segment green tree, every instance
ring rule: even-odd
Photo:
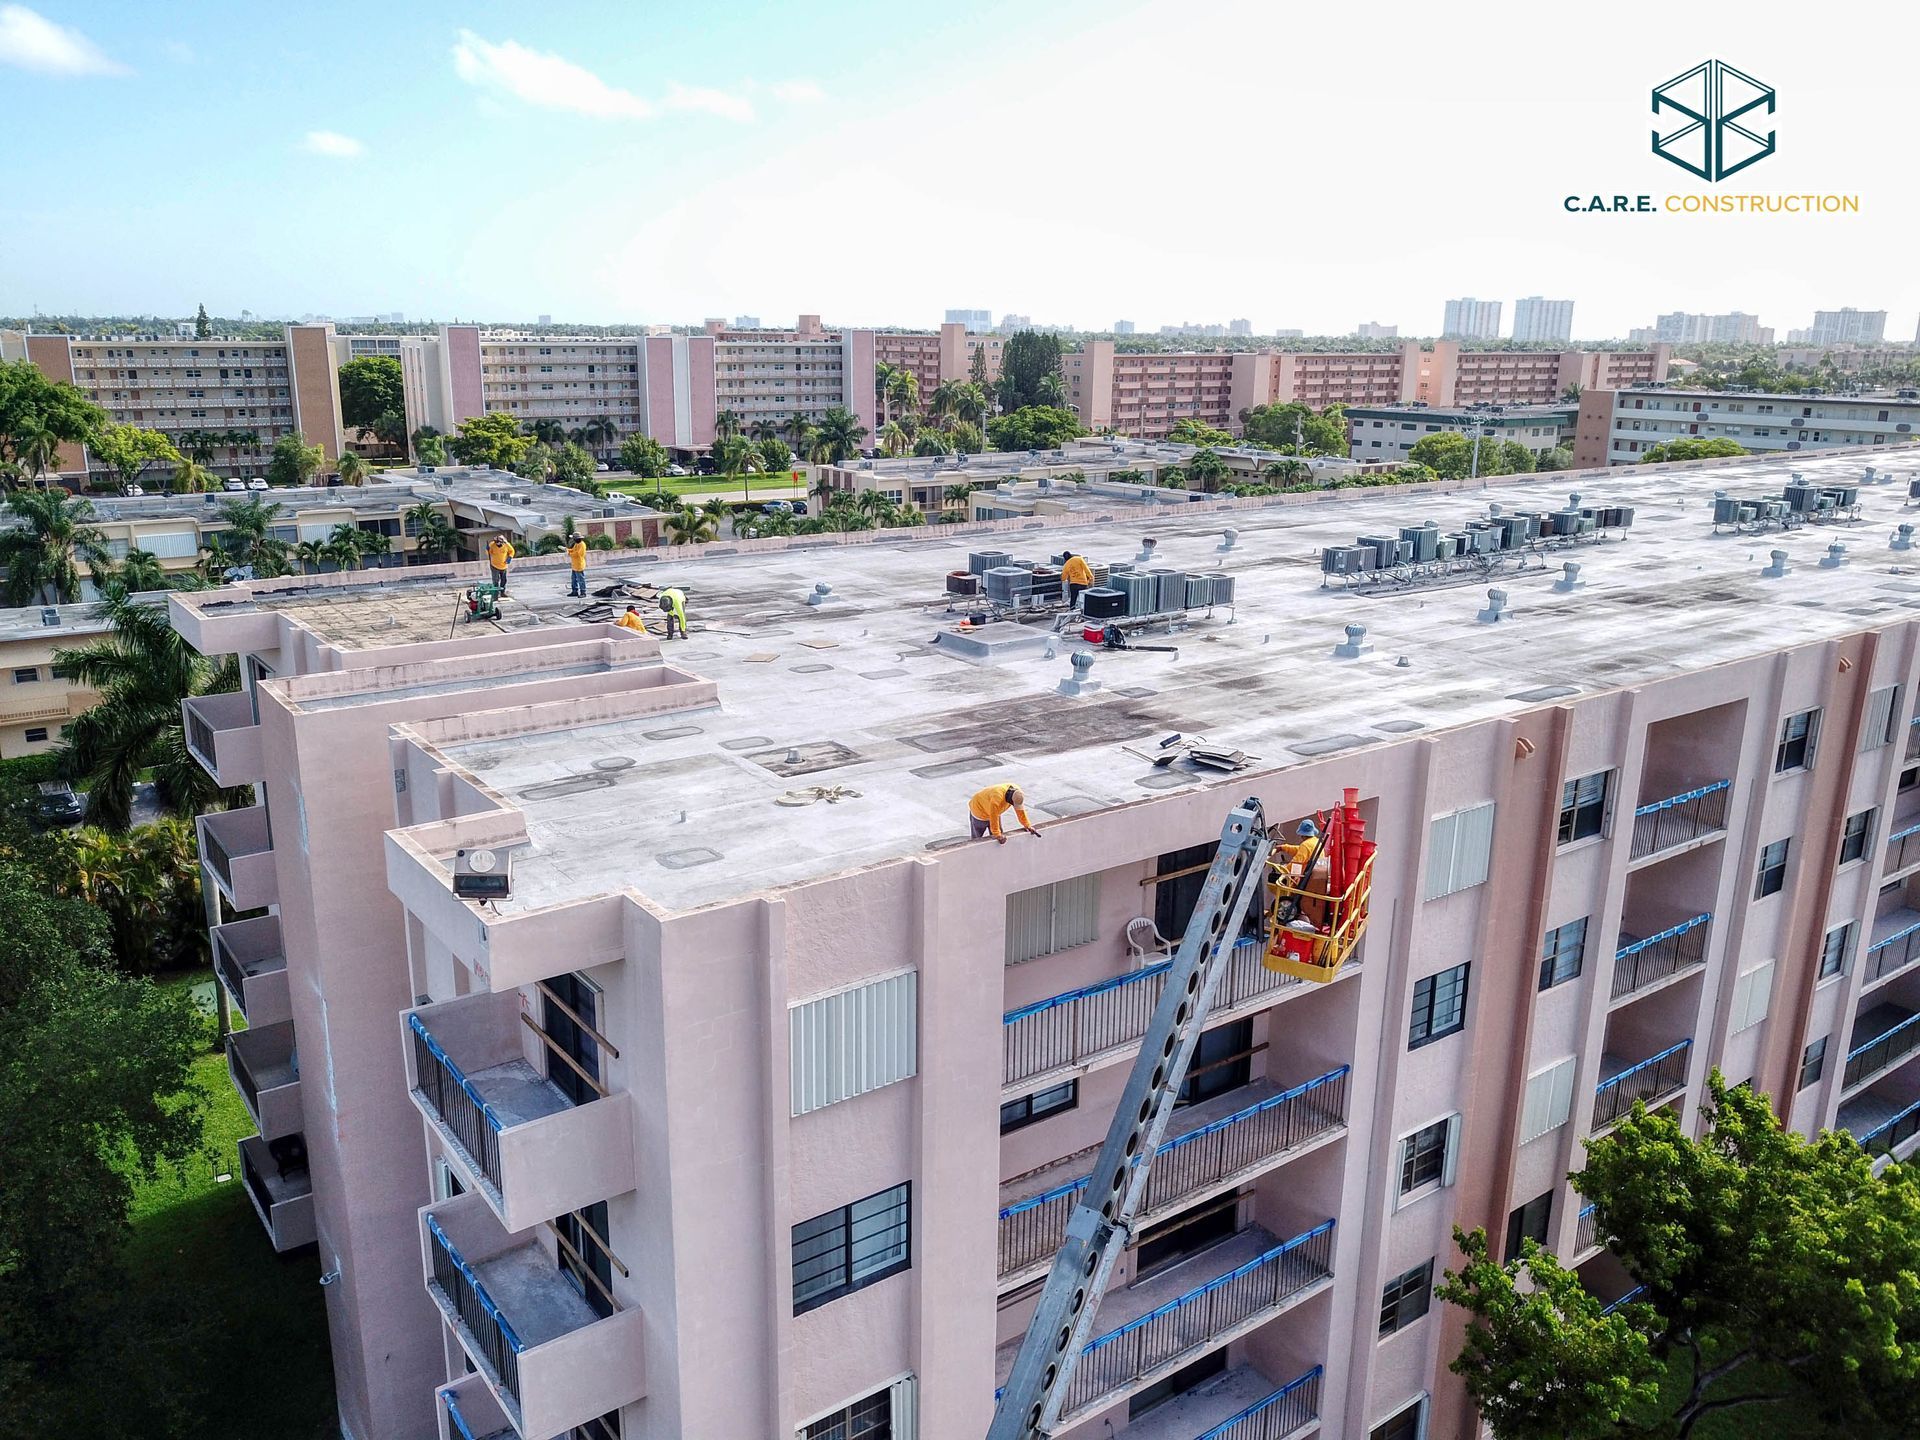
[[[1531,473],[1536,467],[1536,453],[1519,441],[1506,440],[1499,443],[1502,473],[1513,474]]]
[[[1749,453],[1736,442],[1727,438],[1686,437],[1650,446],[1638,456],[1638,463],[1654,463],[1737,456]]]
[[[1230,432],[1213,427],[1195,417],[1186,417],[1175,422],[1171,427],[1168,438],[1175,442],[1207,447],[1232,444],[1233,438]]]
[[[171,492],[177,494],[192,494],[213,491],[218,483],[217,478],[198,460],[189,456],[183,458],[176,466],[172,477]]]
[[[1221,484],[1232,472],[1227,463],[1211,448],[1200,448],[1188,461],[1185,468],[1190,483],[1205,492],[1212,493],[1218,490]]]
[[[596,495],[600,488],[596,478],[596,462],[592,454],[579,443],[570,441],[555,455],[552,478],[557,482],[585,490]]]
[[[446,443],[443,437],[436,434],[418,438],[415,442],[415,454],[417,462],[422,465],[439,466],[447,463]]]
[[[751,501],[750,481],[747,477],[758,460],[758,452],[753,443],[740,434],[736,433],[716,440],[712,451],[719,473],[729,478],[742,480],[744,497]]]
[[[265,476],[271,486],[289,487],[309,485],[325,460],[324,449],[306,444],[303,433],[296,430],[280,437],[275,443]]]
[[[879,446],[884,454],[895,457],[904,455],[913,444],[913,439],[905,428],[896,420],[889,420],[881,429],[879,435]]]
[[[1502,442],[1485,436],[1480,439],[1478,447],[1477,472],[1475,468],[1475,440],[1471,435],[1448,431],[1426,436],[1409,448],[1408,459],[1413,463],[1426,466],[1443,478],[1458,479],[1507,473],[1507,456]]]
[[[183,458],[169,438],[159,431],[135,426],[109,423],[102,427],[89,443],[90,451],[114,472],[123,487],[133,485],[147,466],[155,463],[180,464]]]
[[[1685,1440],[1716,1414],[1756,1435],[1794,1433],[1842,1436],[1914,1434],[1920,1427],[1920,1171],[1896,1163],[1875,1177],[1872,1158],[1848,1135],[1830,1132],[1811,1142],[1781,1126],[1767,1099],[1745,1086],[1729,1087],[1716,1069],[1710,1076],[1701,1139],[1688,1138],[1676,1116],[1639,1105],[1603,1139],[1587,1142],[1587,1166],[1571,1178],[1593,1206],[1597,1231],[1642,1292],[1611,1316],[1535,1246],[1510,1266],[1493,1265],[1481,1234],[1460,1237],[1468,1263],[1436,1292],[1469,1315],[1466,1344],[1453,1365],[1500,1440],[1593,1440],[1625,1434]]]
[[[786,423],[786,435],[796,452],[806,454],[810,447],[810,441],[813,427],[811,422],[805,414],[796,411]]]
[[[80,597],[82,569],[98,584],[110,568],[111,558],[103,533],[91,523],[94,513],[91,502],[56,490],[27,490],[8,495],[5,507],[17,524],[0,532],[0,565],[7,573],[0,594],[8,605],[72,603]]]
[[[1349,433],[1343,407],[1331,406],[1319,413],[1302,402],[1255,406],[1245,414],[1245,439],[1249,442],[1299,454],[1347,456],[1350,450]]]
[[[671,463],[669,452],[660,442],[648,436],[635,434],[622,441],[619,450],[620,462],[625,469],[642,478],[657,478],[665,475]]]
[[[342,424],[366,436],[372,434],[381,418],[389,413],[404,414],[404,392],[401,363],[396,357],[375,355],[351,360],[340,366],[338,372]]]
[[[351,523],[340,523],[332,527],[323,546],[323,554],[342,571],[356,570],[367,553],[367,540],[373,538]]]
[[[890,411],[896,416],[916,413],[920,405],[920,398],[918,378],[912,371],[901,368],[895,370],[886,387],[886,398]]]
[[[974,347],[969,358],[969,381],[985,394],[989,384],[985,346]]]
[[[1060,403],[1062,395],[1057,383],[1048,383],[1047,376],[1060,377],[1062,346],[1058,335],[1023,330],[1010,337],[1003,350],[996,391],[1002,411],[1009,413],[1035,406],[1054,407]]]
[[[334,557],[327,541],[311,539],[296,542],[291,549],[291,558],[299,564],[301,574],[319,573]]]
[[[1574,460],[1572,449],[1565,445],[1560,445],[1539,455],[1535,469],[1543,472],[1565,470],[1573,468]]]
[[[930,429],[921,432],[911,443],[912,453],[918,457],[943,457],[952,452],[952,445],[947,431],[940,429]]]
[[[404,411],[397,409],[391,409],[378,415],[370,429],[374,438],[391,451],[404,456],[407,437]]]
[[[256,575],[278,573],[277,566],[283,565],[287,555],[286,542],[271,537],[270,530],[285,508],[278,503],[249,498],[224,501],[218,507],[219,516],[228,528],[220,537],[220,547],[228,564],[253,567]]]
[[[715,520],[701,509],[683,502],[668,514],[663,523],[671,544],[679,545],[709,541],[715,538],[717,531]]]
[[[966,419],[955,420],[946,430],[952,452],[964,455],[981,453],[985,448],[983,435],[980,425]]]
[[[566,436],[564,426],[556,418],[544,417],[532,421],[527,428],[527,432],[533,441],[552,446],[557,446],[565,442]]]
[[[552,476],[556,462],[556,453],[544,440],[534,440],[512,464],[512,472],[521,478],[537,482],[544,482]]]
[[[30,474],[39,475],[52,468],[61,443],[87,443],[107,421],[106,411],[88,401],[82,391],[67,382],[49,381],[29,360],[0,362],[0,461],[12,461]]]
[[[720,439],[731,438],[741,433],[743,420],[739,413],[729,408],[723,408],[715,417],[714,425],[716,437]]]
[[[212,338],[213,331],[211,322],[203,302],[198,307],[194,322],[194,335],[197,340],[206,340]]]
[[[230,656],[218,661],[199,655],[174,630],[164,609],[110,593],[103,605],[109,633],[80,647],[55,650],[56,673],[98,690],[100,701],[67,724],[58,752],[64,774],[89,788],[89,820],[111,830],[127,827],[136,779],[150,769],[158,799],[171,812],[188,816],[213,807],[223,798],[217,784],[187,751],[180,706],[186,697],[234,691],[240,685],[236,659]]]
[[[987,425],[987,436],[994,449],[1002,451],[1057,449],[1067,441],[1087,433],[1072,412],[1052,407],[1029,406],[992,418]]]
[[[821,463],[838,464],[857,454],[868,433],[851,412],[842,407],[834,407],[824,413],[813,433],[812,459]]]
[[[774,475],[791,471],[794,466],[794,456],[787,444],[777,437],[770,435],[756,441],[756,449],[760,459],[760,469],[767,474]]]
[[[346,451],[340,457],[338,464],[338,471],[342,484],[351,487],[358,487],[364,484],[368,469],[367,465],[357,453]]]
[[[502,470],[510,470],[532,441],[522,434],[513,417],[500,411],[460,421],[457,434],[448,441],[448,446],[456,460],[464,464],[487,464]]]
[[[1304,462],[1293,457],[1269,462],[1263,466],[1261,472],[1264,477],[1283,486],[1294,486],[1311,480],[1311,468]]]
[[[157,556],[145,549],[130,549],[109,581],[110,585],[116,583],[126,592],[146,592],[168,588],[168,577]]]

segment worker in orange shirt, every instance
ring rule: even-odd
[[[1093,584],[1093,576],[1091,568],[1085,558],[1068,551],[1061,565],[1061,577],[1066,589],[1066,597],[1069,608],[1077,606],[1079,594]]]
[[[587,544],[584,536],[575,534],[566,550],[570,564],[570,583],[569,596],[576,598],[585,598],[587,594],[585,574],[587,559]]]
[[[1016,784],[997,783],[972,795],[969,806],[971,838],[976,840],[991,835],[1000,845],[1007,843],[1002,827],[1002,817],[1011,809],[1020,823],[1020,828],[1037,837],[1042,832],[1031,823],[1024,809],[1024,794]]]
[[[487,550],[492,582],[503,596],[508,586],[508,568],[516,553],[513,546],[504,535],[496,535],[489,544]]]
[[[647,633],[645,622],[641,613],[635,605],[629,604],[625,612],[615,621],[616,626],[638,632],[643,634]]]

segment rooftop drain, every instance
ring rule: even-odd
[[[836,768],[856,762],[861,758],[858,753],[842,743],[834,741],[816,741],[788,747],[776,747],[750,754],[745,757],[780,776],[788,777]]]
[[[679,870],[716,862],[723,858],[722,853],[707,847],[695,847],[665,852],[656,856],[657,864],[672,870]]]
[[[1232,551],[1237,541],[1238,535],[1237,529],[1228,528],[1223,531],[1221,544],[1218,548],[1220,553],[1226,553]]]
[[[630,768],[636,764],[635,760],[630,757],[622,756],[612,756],[594,760],[591,766],[596,770],[606,772],[615,772]]]
[[[1355,623],[1344,626],[1346,638],[1344,642],[1336,645],[1333,652],[1337,658],[1358,658],[1371,652],[1373,647],[1365,641],[1366,629],[1364,625]]]

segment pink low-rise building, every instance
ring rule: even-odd
[[[201,819],[219,973],[253,1023],[233,1062],[261,1134],[241,1145],[246,1180],[277,1247],[318,1245],[345,1433],[359,1440],[747,1437],[978,1440],[1118,1094],[1223,819],[1249,795],[1285,830],[1354,787],[1378,847],[1370,930],[1353,965],[1324,987],[1271,972],[1237,946],[1154,1175],[1144,1222],[1104,1297],[1058,1433],[1076,1440],[1476,1435],[1478,1422],[1448,1367],[1464,1325],[1431,1297],[1458,1225],[1546,1243],[1607,1301],[1631,1286],[1564,1177],[1634,1100],[1673,1107],[1691,1128],[1710,1066],[1754,1085],[1802,1132],[1841,1125],[1872,1148],[1907,1154],[1920,1122],[1920,763],[1909,735],[1920,678],[1920,623],[1885,599],[1880,569],[1812,524],[1779,536],[1780,567],[1712,538],[1712,491],[1779,489],[1784,461],[1195,504],[1168,514],[1023,519],[926,535],[740,542],[607,557],[589,579],[685,590],[693,635],[664,646],[565,600],[564,561],[518,565],[500,625],[448,622],[467,569],[258,582],[172,597],[176,627],[198,651],[244,656],[245,691],[187,702],[190,748],[225,785],[255,785],[258,804]],[[939,609],[947,571],[1014,543],[1130,564],[1146,534],[1155,567],[1205,579],[1207,600],[1166,619],[1176,652],[1102,652],[1011,620],[962,637]],[[1638,514],[1494,573],[1496,586],[1359,595],[1299,557],[1367,535],[1566,507],[1570,483],[1586,507]],[[968,843],[968,796],[999,779],[1020,782],[1044,837]],[[1245,754],[1240,772],[1151,763],[1158,740],[1176,729]],[[1866,454],[1796,458],[1812,484],[1858,486]],[[1855,498],[1876,536],[1902,511],[1905,487],[1866,485]]]

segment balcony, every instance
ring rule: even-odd
[[[317,1241],[312,1192],[304,1144],[296,1134],[272,1141],[258,1135],[240,1140],[238,1150],[244,1185],[276,1252],[284,1253]]]
[[[532,1063],[543,1062],[542,1046],[522,1008],[519,992],[481,993],[406,1013],[412,1099],[448,1146],[464,1160],[479,1189],[508,1229],[529,1229],[546,1220],[632,1190],[636,1182],[633,1155],[634,1119],[631,1094],[621,1090],[578,1105]]]
[[[1127,1440],[1289,1440],[1318,1426],[1323,1368],[1318,1365],[1284,1386],[1277,1386],[1253,1365],[1241,1365],[1159,1406],[1126,1427]]]
[[[1630,862],[1637,862],[1707,843],[1725,833],[1726,813],[1730,792],[1730,781],[1721,780],[1638,807],[1634,813],[1634,829],[1630,849]]]
[[[1069,991],[1006,1013],[1003,1018],[1003,1092],[1010,1095],[1034,1087],[1042,1077],[1080,1073],[1127,1054],[1145,1032],[1164,987],[1170,960]],[[1307,982],[1264,968],[1257,943],[1245,939],[1234,946],[1216,991],[1210,1021],[1222,1020],[1270,1006],[1280,992],[1302,988]],[[1358,970],[1351,962],[1342,974]]]
[[[1084,1347],[1059,1415],[1062,1429],[1267,1322],[1331,1283],[1335,1221],[1329,1220],[1283,1243],[1263,1228],[1253,1227],[1159,1274],[1107,1295],[1095,1319],[1096,1337]],[[997,1380],[1004,1383],[1022,1341],[1017,1338],[999,1347],[996,1356]]]
[[[1894,1003],[1882,1003],[1861,1014],[1855,1021],[1853,1034],[1871,1036],[1848,1052],[1842,1087],[1850,1090],[1876,1077],[1900,1063],[1920,1046],[1920,1014]]]
[[[1574,1255],[1576,1259],[1598,1248],[1601,1242],[1598,1234],[1594,1204],[1588,1204],[1579,1211],[1577,1216]]]
[[[1645,1297],[1647,1286],[1637,1285],[1613,1300],[1603,1304],[1601,1311],[1602,1315],[1611,1315],[1628,1305],[1641,1301]]]
[[[422,1210],[422,1247],[427,1289],[514,1430],[521,1436],[555,1437],[645,1397],[644,1313],[636,1308],[616,1308],[604,1317],[588,1303],[546,1249],[528,1233],[502,1230],[480,1195],[470,1193]]]
[[[1627,1065],[1614,1056],[1603,1054],[1602,1069],[1614,1071],[1597,1085],[1592,1128],[1595,1133],[1611,1126],[1628,1113],[1636,1101],[1643,1101],[1651,1108],[1685,1090],[1692,1041],[1689,1037],[1635,1064]]]
[[[252,697],[243,692],[193,697],[181,702],[187,748],[194,758],[225,789],[263,780],[265,772],[259,726],[254,714]]]
[[[1269,1081],[1259,1081],[1175,1114],[1180,1132],[1158,1146],[1139,1218],[1146,1222],[1252,1178],[1345,1131],[1349,1069],[1344,1065],[1304,1084],[1281,1091]],[[1014,1188],[1030,1192],[999,1211],[999,1278],[1002,1289],[1025,1281],[1049,1266],[1063,1239],[1067,1221],[1090,1177],[1081,1174],[1063,1183],[1050,1183],[1060,1171],[1073,1172],[1091,1158],[1084,1152],[1022,1179]]]
[[[1704,964],[1711,913],[1696,915],[1646,938],[1637,938],[1623,930],[1619,938],[1612,981],[1611,998],[1616,1001],[1651,990]]]
[[[1893,1106],[1877,1103],[1873,1096],[1861,1096],[1841,1109],[1838,1128],[1847,1130],[1870,1155],[1898,1159],[1910,1158],[1915,1148],[1909,1142],[1920,1136],[1920,1100],[1889,1114]]]
[[[459,1381],[437,1391],[439,1423],[436,1440],[519,1440],[507,1416],[478,1374],[469,1374]]]
[[[303,1125],[297,1051],[291,1022],[234,1032],[227,1041],[230,1075],[264,1139],[273,1140],[298,1132]]]
[[[1891,832],[1887,838],[1882,877],[1883,883],[1910,873],[1920,865],[1920,823],[1912,823]]]
[[[285,959],[282,949],[279,917],[271,915],[215,926],[210,930],[214,970],[250,1027],[271,1027],[291,1020],[291,1006]]]
[[[270,829],[264,804],[251,807],[201,815],[197,819],[200,853],[204,864],[235,909],[243,911],[261,909],[278,903],[277,881]]]

